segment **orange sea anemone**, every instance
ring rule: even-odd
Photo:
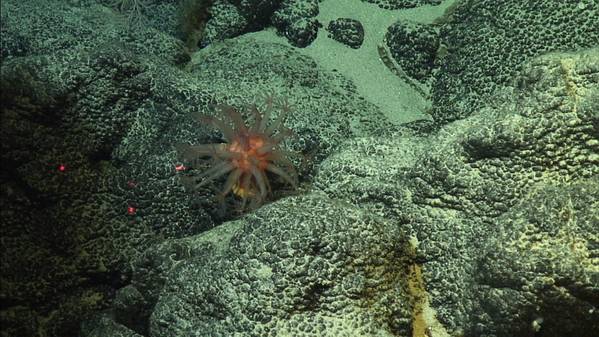
[[[286,100],[276,100],[271,96],[267,96],[262,113],[255,104],[246,108],[253,118],[253,123],[250,127],[245,123],[240,112],[232,106],[220,104],[219,108],[225,118],[222,120],[214,117],[202,115],[198,117],[200,121],[211,125],[221,131],[223,137],[226,143],[193,145],[184,144],[177,146],[177,150],[183,161],[193,162],[202,157],[212,157],[215,162],[214,166],[193,179],[192,187],[196,189],[224,175],[229,174],[219,195],[222,199],[231,192],[243,201],[240,208],[244,209],[249,199],[251,208],[258,206],[266,200],[271,191],[271,187],[267,175],[267,171],[280,177],[287,183],[295,188],[297,184],[297,175],[293,165],[289,159],[290,153],[280,148],[281,142],[291,134],[291,130],[284,126],[284,122],[291,109]],[[271,123],[270,119],[274,111],[279,111],[276,117]]]

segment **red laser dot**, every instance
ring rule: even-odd
[[[59,172],[65,172],[66,170],[66,165],[62,164],[59,164],[57,168]]]
[[[135,215],[137,210],[137,208],[133,206],[128,206],[127,211],[128,214],[131,215]]]
[[[180,165],[176,165],[175,168],[175,169],[177,172],[186,170],[186,167],[182,164],[178,164]]]

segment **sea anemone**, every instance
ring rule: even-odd
[[[191,186],[194,190],[224,175],[228,175],[219,196],[224,201],[225,196],[232,192],[241,202],[241,210],[245,208],[248,201],[251,209],[263,203],[272,192],[267,173],[274,174],[293,187],[297,187],[297,175],[293,165],[289,158],[291,153],[280,148],[281,142],[291,134],[291,130],[284,126],[284,122],[291,109],[287,100],[276,100],[271,94],[265,98],[264,108],[262,113],[255,104],[247,107],[247,111],[253,118],[253,125],[246,125],[240,112],[231,105],[218,105],[224,119],[203,115],[198,116],[199,120],[214,127],[220,131],[226,143],[193,145],[183,144],[177,146],[177,150],[182,160],[189,163],[197,162],[198,158],[211,157],[214,161],[215,165],[200,175],[193,178]],[[269,121],[274,111],[278,111],[276,119]]]

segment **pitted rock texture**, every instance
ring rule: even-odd
[[[247,329],[253,333],[288,331],[311,336],[327,328],[332,336],[410,334],[412,303],[405,290],[406,257],[403,229],[419,240],[418,251],[431,301],[441,321],[454,335],[504,337],[526,330],[538,317],[558,330],[543,330],[543,336],[562,337],[566,328],[593,332],[597,305],[595,212],[594,198],[599,173],[598,50],[526,59],[511,88],[500,85],[471,117],[446,126],[433,135],[406,133],[384,139],[389,124],[374,105],[360,98],[351,82],[318,67],[314,61],[285,46],[239,38],[199,53],[193,65],[180,40],[144,25],[132,27],[113,11],[89,1],[1,1],[2,61],[0,212],[2,218],[1,321],[3,337],[25,335],[76,336],[81,318],[94,311],[107,311],[81,331],[90,336],[176,335],[186,322],[162,319],[182,317],[196,325],[213,327],[217,333]],[[254,102],[267,92],[288,96],[296,108],[288,123],[298,136],[288,147],[301,153],[302,193],[313,190],[308,196],[289,198],[270,205],[235,223],[237,229],[205,232],[213,240],[198,242],[197,234],[215,225],[215,189],[210,185],[198,195],[187,194],[177,177],[174,144],[216,142],[221,136],[189,117],[196,113],[213,114],[212,105],[223,103],[239,106]],[[597,35],[587,28],[595,2],[579,1],[577,15],[565,11],[564,19],[576,23],[574,30],[542,2],[528,18],[533,28],[514,26],[515,36],[531,33],[547,40],[533,43],[541,54],[544,46],[582,47]],[[484,27],[496,14],[491,3],[470,1],[468,11],[493,14],[476,22]],[[500,24],[484,30],[464,19],[464,37],[470,24],[485,39],[511,23],[499,15]],[[548,19],[560,27],[558,35],[537,33]],[[267,265],[280,281],[269,283]],[[467,65],[471,51],[459,48]],[[200,298],[178,289],[201,291]],[[509,2],[516,11],[529,5]],[[258,6],[266,1],[235,2]],[[313,18],[314,1],[311,6],[305,17]],[[571,9],[569,4],[559,3],[557,9]],[[509,325],[500,317],[516,317]],[[457,70],[449,61],[445,72]],[[519,46],[506,38],[515,53]],[[553,308],[567,307],[567,315]],[[310,180],[315,165],[319,175]],[[335,152],[322,166],[321,159]]]
[[[182,45],[170,37],[150,29],[130,31],[128,25],[101,6],[72,6],[62,1],[19,2],[2,0],[2,41],[21,41],[16,45],[28,45],[27,49],[7,49],[3,55],[0,86],[1,90],[2,189],[0,195],[3,239],[2,244],[1,296],[5,304],[0,312],[0,323],[3,335],[12,336],[42,334],[48,336],[67,336],[77,334],[81,317],[94,310],[104,308],[117,287],[126,279],[124,258],[144,249],[147,242],[160,235],[175,236],[195,231],[189,224],[206,225],[206,221],[177,204],[166,205],[157,198],[158,193],[179,200],[187,195],[182,189],[163,180],[154,184],[146,184],[154,169],[166,167],[152,162],[145,151],[135,153],[143,158],[145,174],[130,174],[124,162],[112,161],[117,147],[124,143],[130,129],[137,129],[136,116],[151,115],[153,129],[159,133],[168,113],[146,103],[153,94],[151,85],[156,79],[147,71],[159,59],[166,69],[185,60]],[[131,202],[147,217],[144,221],[126,212]]]
[[[29,56],[38,56],[76,48],[80,48],[89,52],[101,53],[103,49],[117,49],[125,43],[131,53],[153,59],[159,59],[163,62],[173,65],[180,65],[189,60],[189,56],[185,54],[182,43],[168,34],[145,26],[137,26],[132,30],[126,16],[109,8],[97,5],[91,0],[80,0],[73,3],[54,0],[43,0],[36,2],[20,2],[8,0],[0,2],[1,10],[1,19],[0,29],[2,33],[2,57]],[[57,16],[69,18],[64,20],[57,20]],[[147,41],[142,43],[136,41]]]
[[[214,42],[220,41],[240,35],[245,31],[249,24],[246,18],[240,12],[239,8],[232,4],[226,1],[214,1],[213,5],[210,8],[210,14],[211,18],[208,21],[204,30],[204,35],[201,43],[201,47],[205,47]]]
[[[433,87],[433,118],[441,124],[468,116],[487,103],[496,89],[509,84],[514,75],[520,71],[524,62],[545,53],[576,50],[593,47],[599,45],[599,3],[595,1],[561,1],[546,0],[531,2],[516,0],[499,1],[491,0],[462,1],[455,9],[448,23],[444,25],[441,31],[441,43],[447,48],[448,54],[440,64],[440,71]]]
[[[321,25],[316,19],[319,11],[318,4],[318,0],[284,0],[272,17],[272,24],[278,29],[279,33],[287,38],[291,44],[297,47],[306,47],[316,38],[317,32]]]
[[[133,263],[132,294],[141,294],[151,314],[141,317],[149,326],[148,336],[178,336],[200,331],[216,336],[275,336],[283,334],[302,336],[409,335],[415,327],[413,299],[409,290],[409,265],[421,260],[426,292],[418,295],[429,299],[440,323],[452,335],[505,337],[527,336],[533,323],[547,336],[559,337],[571,332],[586,337],[595,327],[598,295],[596,262],[598,205],[595,196],[599,190],[599,76],[599,54],[597,49],[579,53],[546,55],[527,62],[517,80],[519,86],[508,92],[498,92],[494,102],[474,116],[450,124],[431,135],[414,135],[409,129],[393,138],[368,137],[351,139],[321,165],[313,184],[318,189],[307,195],[283,199],[201,235],[168,241],[149,249]],[[140,303],[136,296],[122,296],[131,300],[120,313],[126,316]],[[117,315],[116,322],[126,321]]]
[[[223,241],[219,253],[182,257],[170,272],[150,320],[150,335],[158,337],[194,335],[198,331],[210,336],[329,336],[333,337],[401,335],[409,333],[410,302],[406,294],[406,285],[402,279],[406,277],[409,252],[407,244],[394,225],[369,216],[362,211],[327,198],[323,194],[285,199],[238,220],[237,229],[229,240]],[[198,248],[197,244],[182,249],[189,253]]]
[[[599,184],[596,179],[590,180],[582,179],[572,184],[566,183],[540,186],[509,211],[496,219],[495,224],[501,228],[496,249],[490,250],[482,261],[478,281],[481,286],[476,289],[481,299],[473,312],[488,312],[488,317],[472,316],[474,322],[485,325],[491,320],[496,329],[512,336],[526,336],[530,331],[530,326],[513,323],[512,317],[523,317],[531,322],[538,321],[539,333],[561,336],[573,335],[592,337],[599,327],[599,313],[596,309],[599,302],[599,274],[597,259],[599,252],[599,198]],[[480,329],[472,328],[472,335],[480,334]]]
[[[527,62],[517,79],[518,87],[496,95],[493,102],[473,116],[447,125],[431,136],[416,136],[409,132],[387,140],[368,138],[356,139],[343,144],[344,150],[323,162],[314,183],[333,198],[341,198],[386,218],[395,219],[420,241],[419,250],[426,262],[423,269],[432,304],[440,320],[449,331],[467,336],[515,336],[514,332],[526,331],[537,317],[529,310],[533,306],[540,306],[545,317],[552,320],[551,326],[576,327],[576,331],[594,331],[595,317],[587,309],[598,304],[597,271],[591,267],[597,245],[595,229],[598,209],[582,197],[568,209],[568,200],[588,192],[596,191],[599,174],[599,54],[595,49],[579,53],[546,55]],[[523,250],[510,271],[500,267],[497,262],[516,258],[512,247],[501,238],[507,230],[519,228],[520,232],[508,234],[511,239],[521,234],[525,242],[541,240],[540,248],[561,241],[559,247],[525,256]],[[540,203],[549,203],[554,193],[563,193],[564,197],[555,203],[565,218],[554,222],[551,213],[546,213],[531,227],[541,236],[526,238],[531,228],[518,223],[524,214],[535,214]],[[553,280],[564,280],[566,293],[556,298],[551,296]],[[560,315],[550,308],[572,307],[571,315]],[[549,293],[544,293],[535,284],[547,278]],[[516,294],[522,306],[510,307],[507,299]],[[565,330],[544,330],[548,336],[563,336]],[[534,275],[528,276],[533,261],[540,261]],[[557,266],[549,262],[549,255],[565,262]],[[520,280],[532,290],[521,289],[514,280]],[[509,280],[511,289],[502,290],[504,280]],[[567,233],[573,236],[569,239],[553,238]],[[500,279],[490,280],[502,272],[508,272]],[[575,243],[571,250],[562,249],[569,243]]]
[[[393,58],[407,75],[417,80],[424,82],[431,78],[439,45],[439,40],[437,30],[429,25],[398,21],[389,28],[385,37],[385,41]]]
[[[201,42],[201,46],[206,46],[214,42],[221,41],[227,38],[232,38],[250,32],[260,30],[272,25],[276,28],[278,33],[286,38],[291,45],[298,47],[306,47],[316,38],[317,32],[321,25],[316,19],[318,12],[318,0],[274,0],[270,1],[252,0],[235,1],[229,0],[215,0],[212,5],[210,13],[211,17],[206,24],[205,35]]]
[[[222,0],[213,0],[209,6],[210,19],[208,21],[204,32],[204,36],[201,42],[201,46],[206,46],[214,42],[222,41],[227,38],[232,38],[251,31],[259,30],[269,25],[272,16],[274,12],[281,4],[281,0],[270,0],[266,1],[258,0],[244,0],[240,1]]]
[[[181,41],[146,26],[131,27],[120,15],[104,6],[53,0],[33,2],[2,0],[2,42],[11,41],[3,54],[0,84],[2,114],[0,123],[2,154],[0,199],[2,222],[1,294],[5,304],[0,311],[0,323],[6,336],[41,333],[51,336],[74,336],[79,328],[79,321],[91,311],[104,309],[129,279],[129,262],[154,242],[169,238],[193,235],[212,227],[218,220],[217,187],[211,186],[197,194],[189,194],[180,182],[174,145],[180,143],[211,143],[220,141],[220,135],[191,117],[195,113],[213,114],[213,105],[220,102],[238,106],[259,100],[267,91],[290,97],[292,91],[297,114],[288,120],[298,136],[289,147],[309,158],[298,170],[308,175],[315,163],[345,138],[383,128],[382,116],[375,106],[359,99],[352,82],[317,67],[313,60],[297,53],[290,47],[251,40],[226,43],[189,71],[181,68],[191,60]]]
[[[239,0],[241,1],[233,0],[232,3],[238,4],[240,11],[246,18],[250,24],[251,28],[255,29],[264,25],[267,24],[270,19],[270,15],[277,9],[281,6],[284,1],[280,0]]]
[[[395,9],[412,8],[421,6],[426,5],[436,5],[440,4],[443,0],[361,0],[371,3],[375,3],[380,7],[386,9]]]
[[[364,29],[361,23],[357,20],[352,19],[348,18],[339,18],[328,23],[327,30],[329,33],[329,37],[352,48],[357,49],[362,45],[364,38]]]
[[[392,126],[374,105],[360,99],[353,83],[343,77],[322,70],[313,59],[301,54],[290,47],[272,43],[261,42],[249,37],[243,37],[216,45],[208,51],[198,53],[189,71],[198,76],[207,89],[219,97],[221,92],[228,92],[227,99],[229,105],[242,106],[254,102],[261,103],[262,97],[269,92],[279,96],[286,96],[293,108],[287,119],[287,125],[295,132],[294,142],[290,146],[308,156],[316,156],[320,158],[331,152],[336,145],[350,136],[368,134],[380,134]],[[312,114],[320,116],[315,119]]]

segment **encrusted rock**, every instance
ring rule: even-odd
[[[357,20],[352,19],[348,18],[338,18],[338,19],[331,21],[327,27],[327,31],[329,32],[329,37],[350,47],[355,49],[360,48],[363,42],[364,38],[364,29],[361,23]]]
[[[435,60],[439,44],[438,34],[435,28],[429,25],[398,21],[389,28],[385,37],[386,43],[392,56],[406,74],[415,79],[421,81],[425,81],[430,78],[435,64]]]
[[[441,42],[448,52],[439,67],[432,90],[433,106],[432,116],[439,124],[468,116],[486,103],[497,89],[507,85],[525,62],[545,53],[589,48],[599,45],[599,3],[595,1],[566,1],[544,0],[535,1],[509,0],[500,1],[493,0],[463,1],[452,11],[441,31]]]

